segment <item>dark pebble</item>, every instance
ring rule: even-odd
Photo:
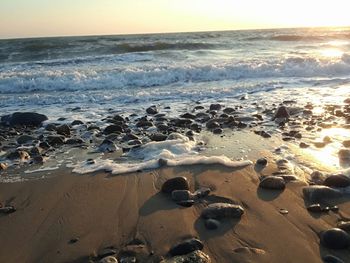
[[[239,205],[230,204],[226,203],[215,203],[209,205],[202,211],[201,216],[202,217],[208,219],[233,218],[239,218],[243,215],[244,211],[244,209]]]
[[[345,249],[349,247],[350,245],[350,235],[343,230],[338,228],[334,228],[328,230],[321,233],[321,243],[326,247],[332,249]]]
[[[261,188],[275,190],[281,190],[285,189],[285,182],[283,178],[275,176],[268,176],[264,178],[263,178],[260,183],[259,186]]]
[[[337,187],[341,188],[350,186],[350,178],[344,175],[340,174],[338,175],[331,175],[325,179],[324,184],[325,185],[331,187]]]
[[[187,178],[183,177],[173,177],[175,178],[168,179],[162,186],[161,191],[165,193],[172,193],[172,191],[177,190],[189,190],[189,184]]]
[[[169,254],[172,256],[185,255],[197,250],[202,250],[204,246],[202,242],[198,239],[194,238],[193,238],[186,240],[176,245],[172,248],[170,249]]]
[[[220,226],[220,222],[218,220],[212,219],[207,219],[205,222],[205,227],[210,230],[218,229]]]

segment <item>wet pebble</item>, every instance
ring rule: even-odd
[[[341,188],[350,186],[350,178],[344,175],[340,174],[336,175],[331,175],[326,178],[323,185],[331,187],[336,187]]]
[[[195,238],[191,238],[181,242],[170,249],[169,254],[172,256],[185,255],[194,251],[198,250],[202,250],[204,246],[202,242],[199,239]]]
[[[174,178],[168,179],[162,186],[161,191],[165,193],[171,193],[175,190],[189,190],[189,183],[186,177],[175,177]]]
[[[69,137],[71,133],[70,128],[67,124],[63,124],[63,125],[57,127],[56,130],[57,134],[62,135],[66,137]]]
[[[154,105],[150,106],[150,107],[146,109],[146,113],[152,115],[154,115],[158,113],[158,108]]]
[[[332,249],[345,249],[349,247],[350,245],[350,235],[343,230],[338,228],[334,228],[325,231],[321,233],[321,243],[326,247]]]
[[[337,257],[332,255],[327,255],[322,258],[324,263],[345,263],[344,261]]]
[[[206,219],[211,219],[230,218],[239,218],[244,214],[244,210],[242,206],[233,204],[223,203],[215,203],[209,205],[202,211],[201,216],[202,217]]]
[[[266,158],[261,158],[257,160],[256,163],[257,165],[262,166],[267,166],[268,162]]]
[[[186,190],[173,190],[171,194],[172,198],[175,202],[184,201],[193,199],[193,197],[190,191]]]
[[[28,135],[23,135],[17,138],[17,143],[21,145],[21,144],[25,144],[31,142],[35,140],[35,137]]]
[[[305,187],[303,189],[303,193],[306,199],[307,199],[313,202],[317,202],[335,198],[339,198],[343,196],[342,192],[336,189],[331,188],[327,186],[315,185],[311,186]]]
[[[260,183],[259,186],[261,188],[275,190],[281,190],[285,189],[285,182],[283,178],[275,176],[268,176],[264,178],[263,178]]]
[[[116,151],[117,150],[117,146],[115,145],[113,141],[106,139],[99,145],[98,150],[101,152],[106,152],[104,153],[108,152],[111,153]]]

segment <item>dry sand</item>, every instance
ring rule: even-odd
[[[159,262],[159,258],[166,255],[170,247],[186,237],[193,236],[197,237],[204,242],[204,252],[208,254],[214,263],[244,263],[248,262],[261,263],[291,262],[296,263],[322,263],[322,255],[331,254],[335,255],[350,263],[350,251],[330,251],[319,245],[319,232],[335,226],[340,218],[350,218],[350,204],[344,200],[339,201],[340,212],[312,215],[306,210],[302,192],[303,182],[289,183],[283,192],[258,189],[259,175],[253,166],[234,170],[217,165],[198,165],[161,169],[143,173],[114,176],[103,173],[80,176],[72,174],[67,170],[57,171],[57,176],[40,180],[7,184],[0,184],[0,200],[17,208],[17,212],[7,215],[0,215],[0,262],[13,263],[28,262],[89,262],[89,256],[94,256],[103,248],[113,246],[120,252],[134,239],[144,242],[147,246],[139,248],[146,255],[144,262]],[[191,184],[192,190],[202,187],[210,187],[212,191],[209,197],[189,208],[179,207],[168,196],[158,191],[165,180],[175,176],[186,176]],[[202,209],[210,202],[231,202],[241,204],[246,211],[240,220],[225,220],[218,230],[207,230],[200,216]],[[281,214],[279,209],[287,209],[289,214]],[[77,243],[70,242],[73,238],[78,238]],[[269,173],[269,169],[261,172]]]

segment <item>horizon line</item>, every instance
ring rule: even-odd
[[[349,25],[337,26],[304,26],[288,27],[256,28],[247,28],[235,29],[209,30],[187,31],[178,31],[156,32],[151,32],[129,33],[121,33],[103,34],[72,35],[55,35],[43,36],[37,35],[39,36],[17,37],[7,37],[1,38],[0,36],[0,41],[5,40],[18,40],[33,39],[56,38],[64,38],[85,37],[89,37],[112,36],[124,36],[147,35],[151,35],[170,34],[174,34],[197,33],[201,33],[220,32],[224,32],[247,31],[265,30],[284,29],[314,29],[337,28],[350,28],[350,23]]]

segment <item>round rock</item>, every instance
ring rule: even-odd
[[[162,186],[161,191],[165,193],[171,193],[175,190],[189,190],[189,183],[186,177],[173,177],[175,178],[168,179]]]
[[[284,190],[285,188],[285,181],[283,178],[274,176],[268,176],[264,178],[263,178],[259,185],[260,188],[275,190]]]
[[[169,254],[172,256],[185,255],[197,250],[202,250],[204,246],[202,242],[199,239],[195,238],[190,238],[176,245],[170,249]]]
[[[343,230],[338,228],[334,228],[328,230],[321,233],[321,243],[326,247],[332,249],[345,249],[349,247],[350,245],[350,235]]]
[[[341,188],[342,187],[346,187],[350,186],[350,178],[344,175],[340,174],[338,175],[331,175],[325,179],[324,184],[325,185],[331,187],[337,187]]]

